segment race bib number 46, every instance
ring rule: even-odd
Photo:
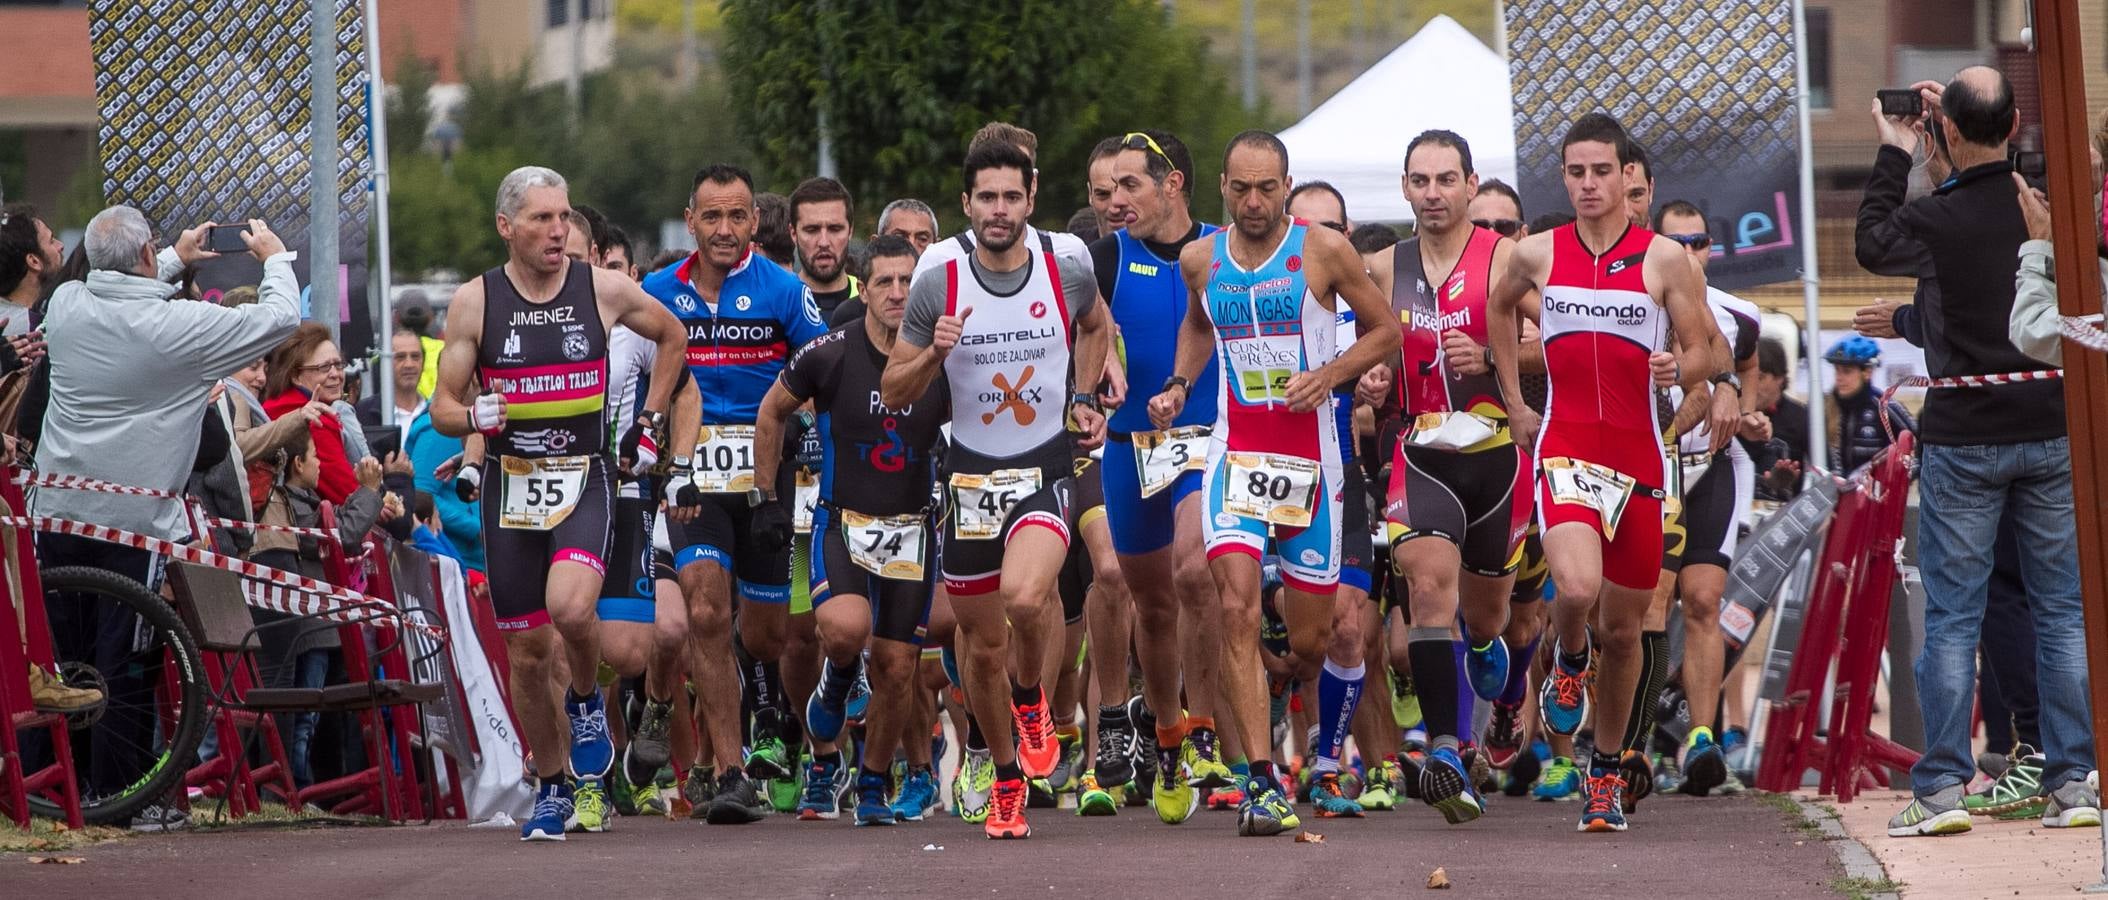
[[[1169,486],[1185,472],[1202,471],[1206,465],[1205,455],[1210,433],[1206,427],[1184,427],[1158,432],[1136,432],[1132,436],[1141,497],[1150,497]]]
[[[501,490],[500,527],[521,530],[546,531],[554,528],[568,518],[579,502],[585,480],[590,470],[591,457],[585,456],[528,459],[501,455],[500,462],[503,479]]]
[[[953,518],[952,532],[960,539],[983,540],[997,538],[1012,509],[1026,498],[1038,492],[1043,485],[1039,469],[1001,469],[986,475],[958,473],[951,476],[952,505],[950,514]]]
[[[866,570],[883,578],[907,581],[922,581],[925,573],[924,559],[925,519],[919,514],[884,517],[875,517],[844,510],[841,514],[844,541],[852,561]]]
[[[1224,511],[1237,515],[1287,527],[1307,527],[1312,523],[1319,480],[1318,464],[1313,460],[1276,454],[1229,453],[1226,457]]]
[[[1543,472],[1553,503],[1582,505],[1596,511],[1602,523],[1605,539],[1614,539],[1618,523],[1636,487],[1633,479],[1613,469],[1597,464],[1565,457],[1547,457],[1542,462]]]
[[[750,425],[706,425],[701,428],[693,463],[694,472],[693,479],[697,489],[705,493],[744,493],[754,486],[752,449],[755,428]]]

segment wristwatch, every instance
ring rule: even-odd
[[[1163,391],[1168,391],[1175,387],[1180,388],[1190,395],[1191,385],[1190,380],[1183,376],[1174,375],[1166,379],[1161,389]]]
[[[1731,371],[1719,373],[1709,379],[1709,384],[1720,385],[1724,384],[1733,387],[1740,395],[1742,388],[1738,376]]]
[[[775,492],[756,487],[747,490],[747,499],[750,509],[757,508],[765,503],[775,501]]]
[[[1102,412],[1102,404],[1096,395],[1083,392],[1072,392],[1069,402],[1071,406],[1080,405]]]

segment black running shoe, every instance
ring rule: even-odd
[[[761,798],[752,779],[742,770],[733,767],[720,776],[714,793],[707,809],[706,820],[712,825],[748,824],[760,821],[771,811],[768,803]]]

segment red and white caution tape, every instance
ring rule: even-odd
[[[202,527],[252,531],[268,531],[320,538],[334,538],[333,532],[318,528],[259,523],[204,515],[193,499],[181,493],[116,483],[84,476],[37,475],[22,471],[14,478],[17,485],[89,492],[158,498],[183,502],[195,528],[202,522]]]
[[[1916,375],[1906,377],[1890,387],[1883,393],[1878,409],[1886,436],[1892,444],[1896,436],[1887,414],[1888,405],[1899,390],[1906,387],[1943,388],[1986,387],[2062,379],[2064,372],[2060,369],[1950,376],[1934,378]]]
[[[2061,317],[2060,330],[2063,336],[2084,347],[2099,352],[2108,352],[2108,331],[2103,331],[2101,326],[2102,316],[2098,315],[2076,317],[2068,316]]]

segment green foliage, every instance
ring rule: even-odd
[[[411,54],[405,54],[396,67],[397,78],[394,94],[388,99],[385,110],[388,149],[391,159],[418,152],[431,125],[430,92],[436,80],[438,70],[429,61]]]
[[[1014,122],[1038,134],[1043,181],[1034,219],[1059,224],[1085,202],[1084,169],[1089,150],[1100,138],[1143,127],[1170,129],[1194,148],[1198,184],[1214,183],[1219,149],[1234,131],[1265,120],[1243,114],[1199,32],[1174,23],[1156,0],[1027,0],[1007,6],[957,0],[724,0],[724,61],[742,134],[750,136],[768,184],[784,190],[816,168],[818,110],[827,110],[840,176],[869,214],[894,197],[922,197],[948,217],[957,207],[959,163],[970,135],[990,119]]]

